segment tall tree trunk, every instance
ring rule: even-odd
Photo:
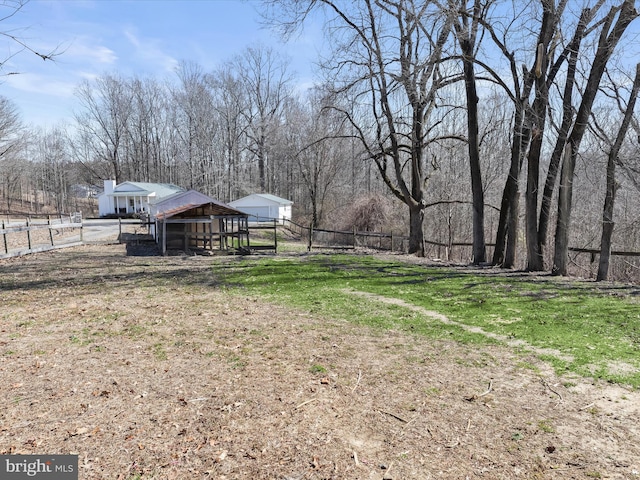
[[[610,153],[607,168],[607,183],[603,213],[603,222],[601,238],[600,255],[599,264],[596,281],[606,281],[608,277],[609,268],[612,244],[612,237],[615,224],[613,218],[613,214],[616,192],[618,185],[615,179],[615,160],[612,159]]]
[[[556,31],[567,1],[560,1],[557,7],[554,0],[540,0],[544,11],[537,42],[537,49],[532,70],[524,69],[524,80],[522,84],[522,91],[518,91],[515,100],[514,136],[512,142],[511,165],[504,191],[493,262],[499,265],[501,259],[503,267],[512,267],[515,261],[515,250],[517,245],[518,225],[518,181],[526,151],[528,150],[525,229],[527,246],[527,269],[538,270],[542,268],[541,253],[537,239],[537,218],[540,152],[542,143],[548,98],[548,88],[546,82],[548,47]],[[510,61],[514,81],[519,84],[516,73],[517,69],[513,53],[500,43],[502,51]],[[536,96],[532,108],[528,108],[528,99],[535,83]]]
[[[512,142],[510,168],[503,192],[498,226],[496,236],[496,244],[492,261],[492,265],[499,265],[505,268],[513,268],[515,264],[519,211],[519,188],[518,184],[525,152],[530,139],[530,129],[523,123],[524,113],[524,108],[523,104],[517,104],[514,122],[514,138]]]
[[[480,163],[478,121],[478,100],[473,62],[473,46],[469,41],[462,42],[465,85],[467,105],[468,149],[471,178],[473,215],[473,264],[477,265],[486,262],[486,248],[484,232],[484,195]]]
[[[555,189],[560,164],[574,116],[574,107],[572,101],[578,56],[580,46],[588,24],[596,13],[597,8],[583,9],[573,38],[566,50],[568,58],[567,71],[562,99],[563,105],[563,117],[554,149],[552,153],[545,183],[542,199],[538,227],[538,242],[541,249],[546,245],[553,193]]]
[[[541,246],[538,240],[538,209],[540,166],[540,160],[545,128],[548,102],[548,89],[546,77],[547,67],[547,51],[550,38],[547,34],[544,38],[545,41],[538,44],[535,69],[536,79],[535,84],[536,96],[533,104],[531,121],[533,122],[531,143],[527,160],[527,175],[525,215],[526,229],[527,265],[526,270],[531,271],[540,271],[544,269],[544,264]],[[545,9],[545,17],[553,15],[553,13]]]
[[[626,29],[633,20],[638,17],[638,12],[634,9],[634,0],[625,0],[620,7],[612,7],[604,19],[597,49],[574,125],[568,140],[571,150],[571,155],[565,155],[562,170],[562,176],[558,206],[558,214],[555,238],[554,263],[551,274],[558,275],[567,275],[567,269],[569,229],[571,216],[572,182],[576,159],[581,142],[587,127],[588,121],[597,92],[608,61]]]
[[[509,208],[507,223],[508,227],[506,247],[503,266],[505,268],[511,268],[515,267],[519,221],[520,192],[518,187],[518,183],[516,182],[510,209]]]
[[[605,200],[603,210],[603,223],[601,241],[601,250],[598,271],[596,281],[607,281],[608,275],[612,242],[612,237],[615,224],[613,218],[615,200],[616,192],[618,185],[615,179],[615,170],[618,157],[623,142],[631,123],[640,85],[640,64],[637,64],[634,81],[622,123],[617,134],[616,139],[609,153],[606,174],[606,189]]]
[[[565,148],[560,182],[558,204],[558,216],[556,230],[554,264],[551,273],[565,275],[566,273],[566,260],[568,257],[568,236],[570,212],[572,201],[572,184],[575,165],[575,158],[573,154],[573,147],[572,143],[568,143]],[[562,269],[562,274],[559,269]]]
[[[466,11],[462,13],[462,17],[455,25],[455,29],[462,53],[462,60],[467,106],[467,129],[470,172],[471,177],[473,216],[472,220],[473,234],[473,264],[477,265],[486,262],[486,247],[484,231],[484,195],[480,162],[478,116],[478,101],[476,80],[474,68],[474,50],[478,28],[479,17],[481,13],[481,5],[479,0],[474,0],[472,23],[469,27],[468,15]]]
[[[409,206],[410,212],[410,221],[409,244],[409,249],[408,253],[421,257],[425,256],[423,223],[424,225],[424,210],[421,205],[415,206],[411,205]]]

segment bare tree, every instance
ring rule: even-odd
[[[57,212],[68,211],[71,206],[69,196],[69,191],[71,184],[72,170],[70,166],[67,144],[67,136],[61,128],[54,128],[46,131],[42,130],[34,133],[31,158],[35,170],[38,174],[42,191],[47,193],[50,203],[53,203]]]
[[[311,91],[305,104],[292,100],[287,103],[285,115],[287,126],[283,145],[292,158],[296,173],[304,192],[304,203],[311,206],[311,224],[315,227],[322,226],[328,197],[337,190],[333,189],[347,171],[350,135],[346,130],[344,118],[333,109],[325,108],[321,91]]]
[[[7,57],[0,61],[0,71],[4,70],[8,62],[17,55],[22,52],[26,51],[37,56],[46,61],[52,61],[58,56],[62,54],[61,49],[57,46],[47,52],[34,49],[25,39],[21,37],[18,30],[13,28],[5,31],[0,30],[0,37],[4,38],[12,45],[17,46],[17,50],[10,53]],[[7,22],[18,14],[29,2],[29,0],[3,0],[0,4],[0,22]],[[20,72],[15,71],[3,72],[6,75],[13,75]]]
[[[614,207],[616,195],[619,186],[615,176],[616,167],[622,146],[632,121],[636,102],[640,86],[640,63],[636,67],[636,72],[627,103],[625,108],[619,103],[619,104],[624,111],[623,119],[620,125],[615,139],[612,143],[610,142],[606,172],[606,187],[602,218],[602,229],[599,265],[596,280],[603,281],[608,279],[609,267],[611,253],[613,232],[615,224],[614,219]],[[613,87],[619,102],[621,102],[619,87],[615,84]]]
[[[567,141],[568,149],[563,161],[558,203],[558,216],[556,225],[553,274],[560,275],[567,275],[567,270],[569,228],[571,216],[572,198],[572,188],[575,165],[581,142],[587,129],[588,122],[599,86],[609,60],[627,28],[634,19],[638,17],[633,0],[626,0],[621,4],[611,8],[603,20],[596,51],[581,101],[573,127]]]
[[[16,106],[8,99],[4,97],[0,97],[0,183],[2,190],[3,197],[10,211],[12,202],[19,196],[21,182],[26,171],[21,152],[25,144],[24,129]]]
[[[213,193],[215,178],[215,163],[213,151],[213,146],[218,126],[215,121],[213,93],[207,80],[207,75],[198,64],[183,62],[177,72],[180,83],[178,87],[174,89],[173,98],[177,114],[174,118],[174,127],[181,140],[180,150],[186,171],[185,179],[186,185],[190,188],[203,190],[206,194]]]
[[[132,97],[131,112],[128,122],[125,141],[126,156],[131,178],[140,181],[157,181],[163,178],[165,165],[162,138],[166,133],[169,126],[167,111],[167,91],[157,81],[150,79],[133,78],[128,82]]]
[[[331,57],[323,63],[323,69],[333,82],[333,91],[336,97],[336,107],[349,121],[368,156],[375,164],[382,179],[389,190],[409,208],[409,252],[422,256],[425,252],[423,231],[426,183],[428,178],[428,167],[425,160],[428,147],[438,137],[438,120],[447,110],[435,111],[438,103],[438,92],[453,80],[447,77],[442,65],[443,53],[451,36],[455,14],[448,9],[442,9],[434,3],[409,0],[367,0],[359,2],[344,2],[329,0],[307,1],[274,1],[269,4],[279,6],[281,15],[277,22],[286,32],[299,25],[314,9],[323,9],[330,19],[327,30],[330,34]]]
[[[478,264],[486,262],[486,248],[484,230],[484,189],[482,181],[482,171],[480,159],[480,144],[478,114],[478,105],[479,99],[477,91],[475,67],[476,51],[481,20],[485,17],[487,8],[491,5],[492,1],[474,0],[469,12],[465,0],[459,5],[450,0],[450,7],[460,12],[454,24],[456,37],[460,47],[462,55],[463,74],[465,86],[467,114],[467,138],[473,205],[473,263]]]
[[[278,124],[285,101],[291,96],[291,75],[289,71],[289,61],[277,53],[273,49],[261,46],[247,48],[242,55],[235,58],[234,65],[236,72],[245,92],[245,97],[248,102],[243,112],[246,118],[246,134],[249,140],[248,147],[258,164],[258,172],[259,188],[263,193],[276,187],[269,182],[269,170],[273,171],[276,167],[270,164],[276,160],[270,158],[271,145],[270,141]]]
[[[229,201],[237,198],[249,190],[248,186],[242,185],[242,155],[246,147],[246,131],[248,127],[244,113],[248,108],[248,100],[246,96],[240,79],[230,64],[226,64],[207,77],[212,89],[214,98],[214,108],[217,115],[220,129],[220,136],[221,148],[224,166],[225,185],[223,191],[223,199]]]
[[[95,160],[109,163],[109,176],[119,183],[123,180],[123,157],[121,149],[125,140],[132,106],[132,97],[125,81],[115,75],[105,75],[95,80],[93,85],[87,81],[82,82],[75,92],[83,109],[75,113],[76,123],[84,141],[88,142],[92,159],[87,161]]]

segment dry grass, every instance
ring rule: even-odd
[[[0,453],[77,453],[80,457],[80,479],[145,479],[384,479],[473,478],[509,479],[638,478],[640,467],[639,417],[640,395],[612,385],[593,385],[582,378],[557,378],[545,364],[504,347],[479,348],[448,342],[436,342],[392,331],[382,333],[228,293],[218,279],[210,257],[127,257],[125,246],[88,246],[0,261],[0,392],[5,406],[0,414]]]

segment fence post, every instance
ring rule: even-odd
[[[274,249],[276,253],[277,251],[277,230],[276,219],[273,220],[274,228]]]
[[[357,240],[356,236],[357,232],[356,233],[356,228],[357,227],[353,226],[353,248],[355,249],[357,245]]]
[[[54,246],[53,231],[52,233],[51,222],[51,218],[49,214],[48,217],[49,234],[51,246]]]
[[[4,233],[3,234],[3,240],[5,252],[5,254],[8,253],[8,247],[7,236],[6,232]],[[3,219],[2,224],[2,230],[5,230],[5,223]]]
[[[390,247],[390,251],[393,253],[394,250],[393,249],[394,238],[393,231],[391,231],[390,235],[391,243]]]
[[[313,226],[311,223],[309,226],[309,236],[308,247],[308,251],[310,252],[312,248],[312,242],[313,230]]]
[[[28,250],[31,250],[32,248],[31,235],[30,223],[30,219],[28,217],[26,220],[27,234],[28,246]]]
[[[119,236],[118,237],[119,243],[122,243],[122,224],[121,217],[118,217],[119,232]]]

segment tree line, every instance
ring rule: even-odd
[[[69,208],[72,184],[100,185],[103,179],[175,183],[227,202],[258,190],[293,199],[299,219],[318,227],[394,229],[409,236],[409,253],[428,255],[428,239],[447,244],[471,239],[474,247],[464,255],[474,264],[490,264],[558,274],[581,273],[568,247],[600,248],[597,279],[606,279],[611,265],[618,278],[633,277],[638,267],[632,258],[610,260],[611,249],[640,250],[640,161],[637,157],[640,129],[634,110],[640,78],[631,50],[638,13],[632,0],[532,0],[524,3],[501,0],[363,0],[358,2],[321,0],[266,0],[261,4],[266,22],[292,42],[306,21],[323,21],[327,39],[319,60],[319,78],[314,88],[301,89],[287,59],[271,48],[252,45],[211,72],[185,60],[171,78],[140,78],[108,73],[79,85],[76,92],[80,107],[70,125],[27,134],[9,101],[0,102],[1,180],[3,198],[16,198],[19,190],[50,196],[62,210]]]

